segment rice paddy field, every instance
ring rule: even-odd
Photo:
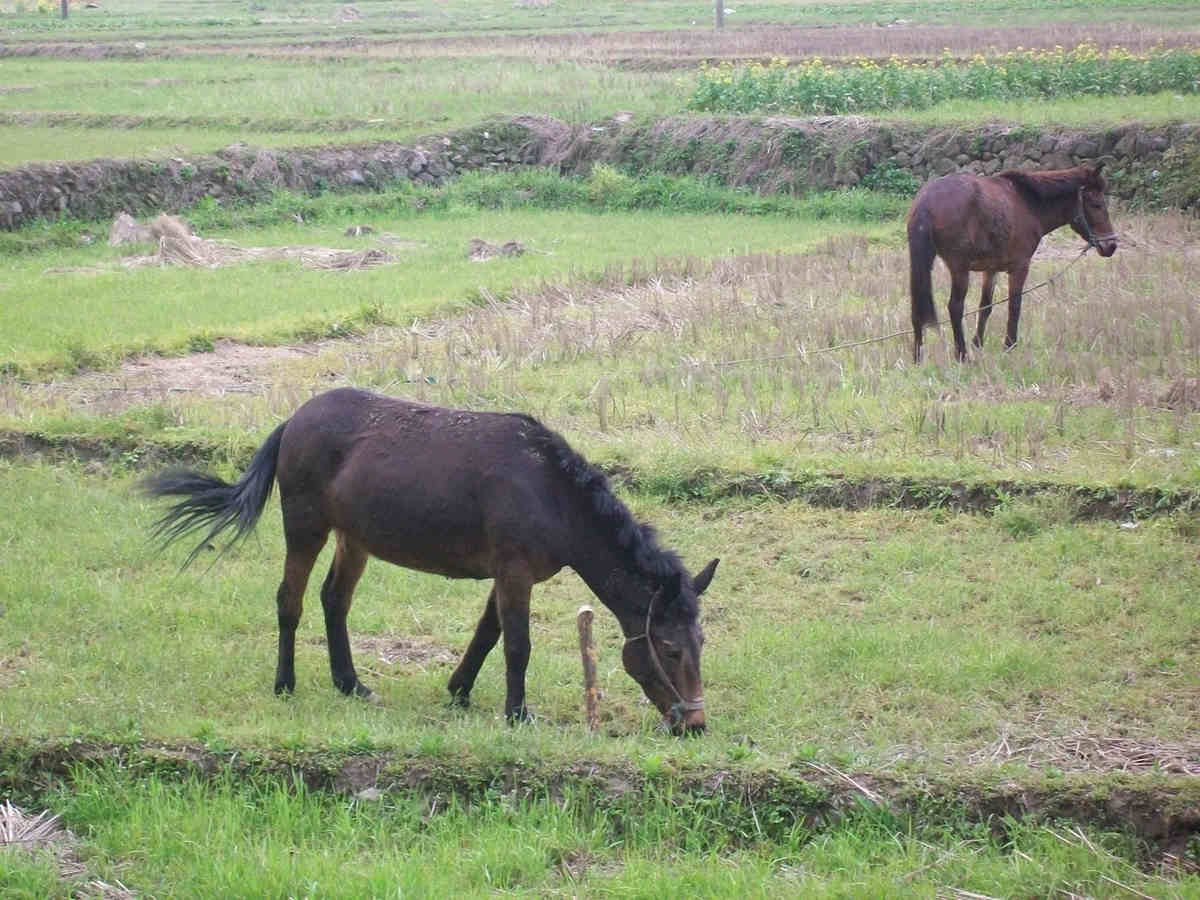
[[[1200,897],[1200,258],[1196,211],[1133,198],[1110,209],[1121,249],[1105,261],[1063,228],[1035,255],[1017,346],[1002,350],[1003,314],[967,364],[955,362],[948,328],[928,335],[926,361],[912,364],[904,220],[912,179],[763,196],[697,177],[648,167],[598,165],[582,174],[515,166],[470,172],[442,184],[394,183],[166,209],[185,230],[175,244],[145,230],[110,244],[112,221],[40,220],[0,233],[0,887],[4,897],[663,897]],[[378,141],[421,142],[498,117],[535,114],[581,126],[615,117],[855,115],[879,122],[1091,128],[1200,122],[1200,23],[1193,3],[1098,0],[1059,3],[763,2],[728,7],[718,32],[711,6],[652,0],[599,6],[567,0],[461,3],[104,2],[95,7],[0,0],[0,177],[34,163],[98,166],[101,159],[187,160],[231,146],[353,148]],[[298,634],[295,696],[272,693],[283,538],[275,499],[250,540],[181,569],[188,547],[159,548],[149,537],[162,508],[137,489],[144,476],[176,463],[235,478],[267,435],[310,396],[348,384],[433,404],[534,414],[609,475],[614,490],[695,572],[714,556],[722,561],[702,603],[706,734],[672,738],[621,665],[621,628],[597,606],[599,727],[586,728],[575,610],[596,599],[570,569],[533,589],[528,724],[505,724],[503,657],[487,659],[467,711],[447,706],[446,682],[473,632],[488,586],[370,563],[349,619],[354,663],[381,703],[348,700],[333,688],[315,586]],[[943,310],[949,277],[936,267],[935,297]]]

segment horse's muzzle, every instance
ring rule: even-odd
[[[1116,238],[1111,238],[1107,239],[1098,239],[1096,243],[1096,248],[1101,257],[1107,258],[1113,256],[1118,247],[1118,242]]]
[[[678,736],[698,736],[704,732],[706,727],[706,717],[702,703],[697,707],[686,709],[680,704],[676,703],[670,710],[663,723],[672,733]]]

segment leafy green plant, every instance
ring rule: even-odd
[[[870,190],[903,195],[910,198],[919,189],[921,182],[911,171],[888,164],[876,167],[864,175],[860,183],[861,187]]]

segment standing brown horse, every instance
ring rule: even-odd
[[[933,302],[931,272],[935,256],[941,257],[951,274],[951,291],[948,307],[959,361],[966,361],[967,351],[962,325],[963,311],[971,271],[984,272],[977,330],[973,342],[976,347],[983,346],[984,330],[991,311],[996,272],[1008,273],[1009,305],[1005,348],[1015,345],[1023,290],[1031,259],[1043,236],[1067,223],[1105,258],[1117,250],[1117,239],[1110,224],[1100,163],[1044,172],[1005,171],[993,176],[951,174],[925,183],[914,200],[907,223],[910,263],[910,280],[915,363],[921,360],[923,326],[938,324]]]
[[[557,435],[529,416],[438,408],[347,388],[315,396],[269,436],[235,485],[196,471],[170,470],[148,478],[143,485],[152,496],[182,496],[159,520],[156,533],[170,542],[194,530],[207,528],[206,536],[187,558],[189,564],[215,536],[232,527],[234,542],[253,529],[278,479],[286,545],[285,571],[277,595],[279,638],[275,692],[293,692],[295,634],[310,573],[332,530],[337,544],[321,593],[333,681],[344,694],[371,697],[353,667],[346,621],[354,589],[371,555],[405,567],[455,578],[495,579],[474,635],[448,686],[453,703],[465,706],[483,661],[503,633],[507,680],[505,712],[509,722],[526,719],[525,676],[530,653],[529,608],[531,587],[569,565],[616,616],[625,635],[622,663],[675,732],[699,732],[706,726],[700,666],[702,643],[698,599],[710,583],[718,563],[715,559],[693,579],[675,554],[658,546],[653,528],[638,522],[608,487],[606,478]]]

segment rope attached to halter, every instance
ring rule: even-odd
[[[712,362],[715,368],[771,362],[802,357],[812,354],[826,353],[880,342],[914,334],[913,328],[871,338],[863,339],[826,347],[822,347],[790,353]],[[1117,237],[1115,233],[1088,238],[1088,243],[1075,258],[1049,278],[1031,287],[1025,288],[1016,296],[1023,299],[1026,295],[1052,284],[1060,278],[1093,247],[1100,250],[1096,241]],[[989,304],[988,309],[1008,303],[1013,298],[1005,298]],[[979,315],[980,309],[964,310],[964,318]],[[1088,231],[1090,235],[1090,225]]]
[[[684,713],[704,709],[705,705],[703,697],[692,700],[685,700],[666,672],[651,639],[650,627],[652,611],[655,601],[662,592],[660,587],[651,597],[647,610],[645,631],[641,634],[625,638],[626,645],[644,638],[647,642],[648,654],[657,675],[669,688],[677,701],[669,710],[672,728],[682,722]]]

